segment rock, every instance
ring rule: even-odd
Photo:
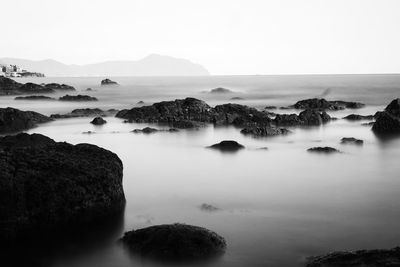
[[[232,97],[231,100],[244,100],[244,98],[240,97]]]
[[[131,132],[138,133],[143,133],[148,134],[153,133],[159,131],[158,129],[152,128],[150,127],[146,127],[142,129],[135,129]]]
[[[333,252],[325,255],[309,257],[306,267],[349,267],[347,266],[356,267],[393,267],[400,266],[400,247],[396,247],[391,249],[385,249],[363,250],[353,251]]]
[[[90,123],[94,124],[95,125],[102,125],[108,122],[101,117],[97,117],[93,119]]]
[[[24,96],[16,97],[15,100],[56,100],[56,99],[51,97],[40,95],[33,95],[29,96]]]
[[[353,137],[345,137],[341,139],[341,143],[344,144],[350,144],[363,145],[364,141],[360,139],[357,139]]]
[[[209,94],[210,93],[213,94],[221,94],[232,93],[234,92],[230,90],[225,88],[220,87],[210,90]]]
[[[365,104],[358,102],[351,102],[339,100],[334,100],[336,101],[328,101],[335,107],[342,107],[350,109],[357,109],[361,108],[365,106]],[[337,108],[335,109],[339,109],[341,108]]]
[[[101,85],[118,85],[118,83],[107,78],[108,79],[105,79],[101,81]]]
[[[54,118],[67,118],[82,117],[86,117],[101,116],[99,117],[114,115],[119,111],[111,109],[110,110],[104,111],[98,108],[84,108],[82,109],[76,109],[69,113],[65,114],[53,114],[49,117]]]
[[[140,105],[145,103],[143,102],[145,101],[138,101],[137,104],[141,104]]]
[[[293,114],[277,114],[274,120],[274,123],[279,126],[281,125],[284,126],[318,126],[324,124],[328,122],[332,119],[326,112],[320,112],[316,110],[309,109],[302,111],[299,115]]]
[[[311,152],[320,153],[325,153],[329,154],[334,153],[340,153],[340,151],[334,148],[330,147],[314,147],[307,150],[307,151]]]
[[[367,116],[355,114],[351,114],[347,116],[343,118],[343,119],[355,121],[358,120],[372,120],[374,119],[374,115],[365,115]]]
[[[72,86],[64,84],[52,83],[48,83],[50,84],[46,84],[45,87],[46,88],[54,90],[67,91],[75,91],[76,89]]]
[[[5,77],[0,77],[0,95],[8,95],[31,94],[40,94],[53,93],[58,90],[76,90],[71,86],[63,84],[61,85],[55,83],[45,84],[40,84],[30,83],[22,84],[15,81],[9,78]]]
[[[209,148],[216,149],[223,151],[236,151],[245,148],[244,146],[235,141],[231,140],[224,140],[219,143],[209,146]]]
[[[88,135],[92,134],[95,134],[95,132],[91,131],[84,131],[86,132],[82,132],[82,134],[90,134]]]
[[[142,257],[157,260],[175,262],[205,260],[221,255],[225,252],[226,246],[226,242],[223,237],[207,229],[201,227],[183,224],[171,224],[167,225],[157,225],[137,230],[133,230],[125,233],[121,240],[126,247],[132,252]]]
[[[98,99],[97,98],[86,95],[66,95],[64,96],[59,98],[60,101],[98,101]]]
[[[52,89],[51,88],[47,88],[44,86],[33,83],[28,82],[28,83],[21,85],[18,89],[19,92],[26,94],[34,94],[41,93],[43,94],[48,93],[52,93],[56,92]]]
[[[284,135],[290,133],[290,131],[286,129],[268,125],[263,126],[259,126],[255,125],[257,126],[250,126],[245,128],[241,130],[241,133],[247,135],[252,135],[258,137],[264,137],[280,135]]]
[[[277,109],[277,107],[275,106],[267,106],[263,109]]]
[[[205,124],[200,122],[193,121],[187,120],[180,120],[178,121],[174,121],[172,124],[173,127],[180,129],[187,129],[200,128],[205,126]]]
[[[238,126],[245,126],[249,124],[253,124],[258,123],[263,125],[268,124],[272,121],[271,120],[266,113],[257,110],[257,109],[243,105],[237,104],[227,103],[229,104],[218,105],[214,108],[213,113],[213,123],[218,124],[226,124],[230,125],[232,124]]]
[[[116,154],[96,146],[88,144],[73,145],[63,142],[59,143],[45,136],[37,135],[20,134],[13,137],[4,137],[0,139],[0,222],[2,226],[0,232],[0,239],[12,240],[17,237],[23,237],[26,232],[41,230],[48,230],[62,226],[77,225],[111,216],[117,210],[123,208],[125,200],[122,184],[122,163]]]
[[[210,204],[203,203],[200,207],[200,210],[210,212],[214,212],[220,210],[220,209]]]
[[[52,119],[46,116],[36,112],[30,111],[23,111],[16,109],[8,107],[9,108],[0,108],[0,134],[4,133],[8,133],[20,131],[29,129],[37,126],[37,124],[51,121]]]
[[[93,91],[93,89],[92,88],[88,88],[84,91]]]
[[[19,83],[11,79],[6,77],[0,76],[0,94],[4,94],[7,95],[11,94],[15,94],[15,92],[22,84]]]
[[[356,102],[350,102],[338,100],[332,101],[328,101],[324,99],[314,98],[312,99],[307,99],[296,102],[294,105],[287,107],[289,108],[302,109],[306,109],[327,110],[341,110],[347,108],[360,108],[366,105]]]
[[[383,112],[378,112],[376,115],[376,120],[372,128],[373,131],[378,134],[395,134],[400,133],[400,98],[394,100],[387,106]]]
[[[374,122],[363,123],[360,125],[365,126],[373,126],[375,122],[373,121]]]

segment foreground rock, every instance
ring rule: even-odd
[[[329,154],[336,153],[340,153],[340,151],[334,148],[330,147],[315,147],[311,148],[307,150],[308,152],[317,153],[324,153]]]
[[[383,112],[378,112],[376,115],[376,120],[374,124],[373,125],[372,129],[375,133],[382,134],[396,134],[400,133],[400,98],[394,100],[387,106]]]
[[[395,267],[400,266],[400,247],[395,247],[397,248],[389,249],[363,250],[355,251],[334,252],[326,255],[320,256],[316,256],[308,258],[308,262],[306,267],[369,267]]]
[[[106,111],[105,111],[98,108],[85,108],[81,109],[76,109],[69,113],[65,114],[53,114],[49,117],[54,118],[65,118],[84,117],[88,117],[99,116],[101,117],[106,116],[110,116],[114,115],[119,111],[111,109]]]
[[[51,97],[40,95],[32,95],[30,96],[16,97],[15,100],[56,100],[56,99]]]
[[[16,109],[8,107],[9,108],[0,108],[0,134],[4,133],[8,133],[20,131],[29,129],[34,127],[38,124],[48,122],[52,120],[52,119],[46,116],[36,112],[30,111],[23,111]]]
[[[255,125],[257,126],[250,126],[245,128],[241,130],[241,133],[247,135],[251,135],[257,137],[266,137],[271,136],[284,135],[290,133],[290,131],[286,129],[268,125],[263,126],[259,126]]]
[[[316,110],[308,109],[306,110],[301,112],[299,115],[295,114],[277,114],[274,120],[273,120],[276,125],[281,126],[318,126],[326,123],[332,120],[332,119],[325,111],[321,112],[320,112]]]
[[[70,90],[74,92],[75,88],[71,86],[63,84],[52,83],[48,84],[40,84],[30,83],[22,84],[15,81],[9,78],[5,77],[0,77],[0,95],[9,95],[32,94],[40,94],[53,93],[57,91],[61,91]]]
[[[355,109],[364,107],[366,105],[358,102],[350,102],[338,100],[332,101],[328,101],[324,99],[312,98],[314,99],[307,99],[296,102],[294,105],[288,107],[288,108],[303,109],[329,110],[342,110],[347,108],[351,109]]]
[[[28,231],[47,230],[64,226],[77,225],[106,217],[123,208],[125,200],[122,184],[123,165],[121,161],[116,154],[96,146],[88,144],[73,145],[63,142],[59,143],[45,136],[36,134],[30,135],[24,133],[14,136],[8,136],[0,139],[0,226],[0,239],[11,239],[24,236]]]
[[[364,120],[373,120],[375,116],[373,115],[363,115],[355,114],[351,114],[343,118],[344,119],[353,121]]]
[[[59,98],[60,101],[98,101],[98,99],[97,98],[86,95],[66,95],[64,96]]]
[[[130,251],[143,257],[163,261],[170,261],[175,262],[205,260],[222,255],[225,251],[226,247],[226,242],[223,237],[207,229],[201,227],[182,224],[171,224],[169,225],[159,225],[131,231],[125,233],[121,240]]]
[[[97,117],[93,119],[90,123],[94,124],[95,125],[102,125],[108,122],[101,117]]]
[[[357,139],[353,137],[345,137],[341,139],[341,143],[344,144],[350,144],[363,145],[364,141],[360,139]]]
[[[223,151],[237,151],[241,149],[246,148],[244,146],[235,141],[231,140],[224,140],[219,143],[209,146],[209,148],[216,149]]]
[[[101,81],[101,85],[118,85],[118,83],[107,78],[108,79],[105,79]]]

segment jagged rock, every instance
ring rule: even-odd
[[[307,150],[307,151],[311,152],[320,153],[325,153],[329,154],[334,153],[340,153],[340,151],[334,148],[330,147],[314,147]]]
[[[196,226],[181,224],[171,224],[169,225],[157,225],[137,230],[133,230],[125,233],[121,240],[126,247],[132,252],[142,257],[149,258],[156,260],[175,262],[204,260],[219,256],[225,252],[226,246],[226,241],[216,233],[204,228]]]
[[[363,145],[364,141],[360,139],[357,139],[353,137],[345,137],[341,139],[341,143],[344,144],[350,144]]]
[[[236,151],[245,148],[244,146],[235,141],[231,140],[224,140],[219,143],[209,146],[209,148],[216,149],[223,151]]]
[[[101,117],[97,117],[93,119],[90,123],[94,124],[95,125],[102,125],[108,122]]]
[[[302,111],[299,115],[293,114],[277,114],[274,120],[274,123],[279,126],[279,125],[286,126],[318,126],[328,122],[332,119],[331,118],[326,112],[320,112],[316,110],[307,109],[307,110]]]
[[[116,154],[96,146],[88,144],[73,145],[63,142],[59,143],[43,135],[29,135],[24,133],[16,136],[0,138],[0,226],[0,239],[12,240],[17,237],[23,237],[25,233],[32,231],[53,229],[62,226],[77,225],[109,216],[115,211],[124,207],[125,199],[122,184],[122,163]]]
[[[118,83],[107,78],[108,79],[105,79],[101,81],[101,85],[118,85]]]
[[[373,115],[365,115],[351,114],[347,116],[343,118],[343,119],[355,121],[358,120],[373,120],[375,116]]]
[[[114,115],[119,111],[112,109],[105,111],[104,111],[98,108],[86,108],[82,109],[76,109],[69,113],[65,114],[53,114],[49,117],[54,118],[68,118],[81,117],[85,117],[102,116],[100,117]]]
[[[66,95],[64,96],[59,98],[60,101],[98,101],[98,99],[97,98],[86,95]]]
[[[378,112],[376,115],[376,120],[372,128],[372,129],[375,133],[382,134],[391,134],[400,133],[400,98],[394,100],[387,106],[383,112]]]
[[[333,252],[325,255],[309,257],[306,267],[371,267],[395,267],[400,266],[400,247],[396,247],[392,249],[385,249],[363,250],[353,251]]]
[[[218,105],[214,108],[213,113],[213,123],[218,124],[232,124],[238,126],[244,126],[250,124],[258,123],[263,124],[267,124],[271,122],[271,120],[266,113],[257,110],[257,109],[249,107],[244,105],[228,103],[229,104]]]
[[[286,129],[268,125],[260,126],[256,125],[254,126],[250,126],[245,128],[241,130],[241,133],[247,135],[252,135],[258,137],[263,137],[280,135],[284,135],[290,133],[290,131]]]
[[[350,102],[338,100],[332,101],[328,101],[324,99],[312,98],[314,99],[307,99],[296,102],[294,105],[288,107],[290,108],[301,109],[306,109],[327,110],[341,110],[347,108],[355,109],[356,108],[360,108],[366,105],[356,102]]]
[[[35,127],[37,124],[51,121],[52,119],[46,116],[36,112],[30,111],[23,111],[16,109],[8,107],[9,108],[0,108],[0,133],[7,133],[20,131],[29,129]]]
[[[40,95],[29,95],[31,96],[26,96],[16,97],[15,100],[56,100],[56,99],[51,97]]]

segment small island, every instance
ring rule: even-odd
[[[102,80],[101,83],[102,86],[107,85],[118,85],[118,83],[107,78],[107,79]]]

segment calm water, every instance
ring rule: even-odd
[[[183,130],[177,133],[162,132],[149,135],[133,134],[131,130],[145,127],[149,124],[124,124],[120,119],[109,117],[105,126],[94,126],[89,123],[91,118],[62,119],[42,125],[27,132],[44,134],[56,140],[74,143],[92,143],[117,153],[124,163],[124,188],[127,200],[125,212],[122,217],[110,218],[113,222],[106,226],[84,231],[77,236],[72,235],[62,239],[55,238],[42,244],[28,244],[17,252],[28,266],[76,267],[135,266],[154,266],[127,254],[117,241],[124,231],[156,224],[179,222],[203,226],[215,231],[226,238],[228,245],[226,256],[209,266],[270,266],[274,267],[303,266],[305,257],[324,253],[334,250],[370,248],[389,248],[400,244],[400,232],[398,228],[400,221],[400,178],[399,173],[400,139],[380,140],[373,134],[368,126],[361,126],[361,122],[336,121],[320,127],[292,128],[293,134],[281,137],[256,139],[244,136],[234,127],[208,127],[198,130]],[[14,101],[12,97],[0,97],[0,107],[10,106],[26,110],[33,110],[47,114],[68,112],[78,107],[124,108],[133,107],[140,99],[147,103],[191,96],[205,100],[212,105],[229,102],[232,95],[246,98],[236,102],[258,107],[269,105],[289,105],[300,99],[324,95],[328,99],[356,100],[369,104],[364,109],[330,113],[339,118],[351,113],[372,114],[382,109],[393,99],[400,96],[400,75],[337,76],[265,76],[178,78],[115,78],[122,86],[102,88],[98,85],[101,78],[43,78],[31,79],[36,83],[56,81],[73,85],[80,91],[90,87],[96,91],[84,92],[99,98],[98,103],[77,103]],[[246,146],[245,150],[228,154],[204,148],[225,139],[236,140]],[[307,153],[306,149],[315,146],[333,146],[345,152],[337,155],[318,155]],[[216,97],[200,92],[220,86],[230,88],[238,93]],[[340,145],[341,137],[355,137],[365,140],[364,146]],[[211,204],[221,209],[214,212],[204,212],[198,207],[203,203]],[[81,134],[85,131],[94,131],[95,135]]]

